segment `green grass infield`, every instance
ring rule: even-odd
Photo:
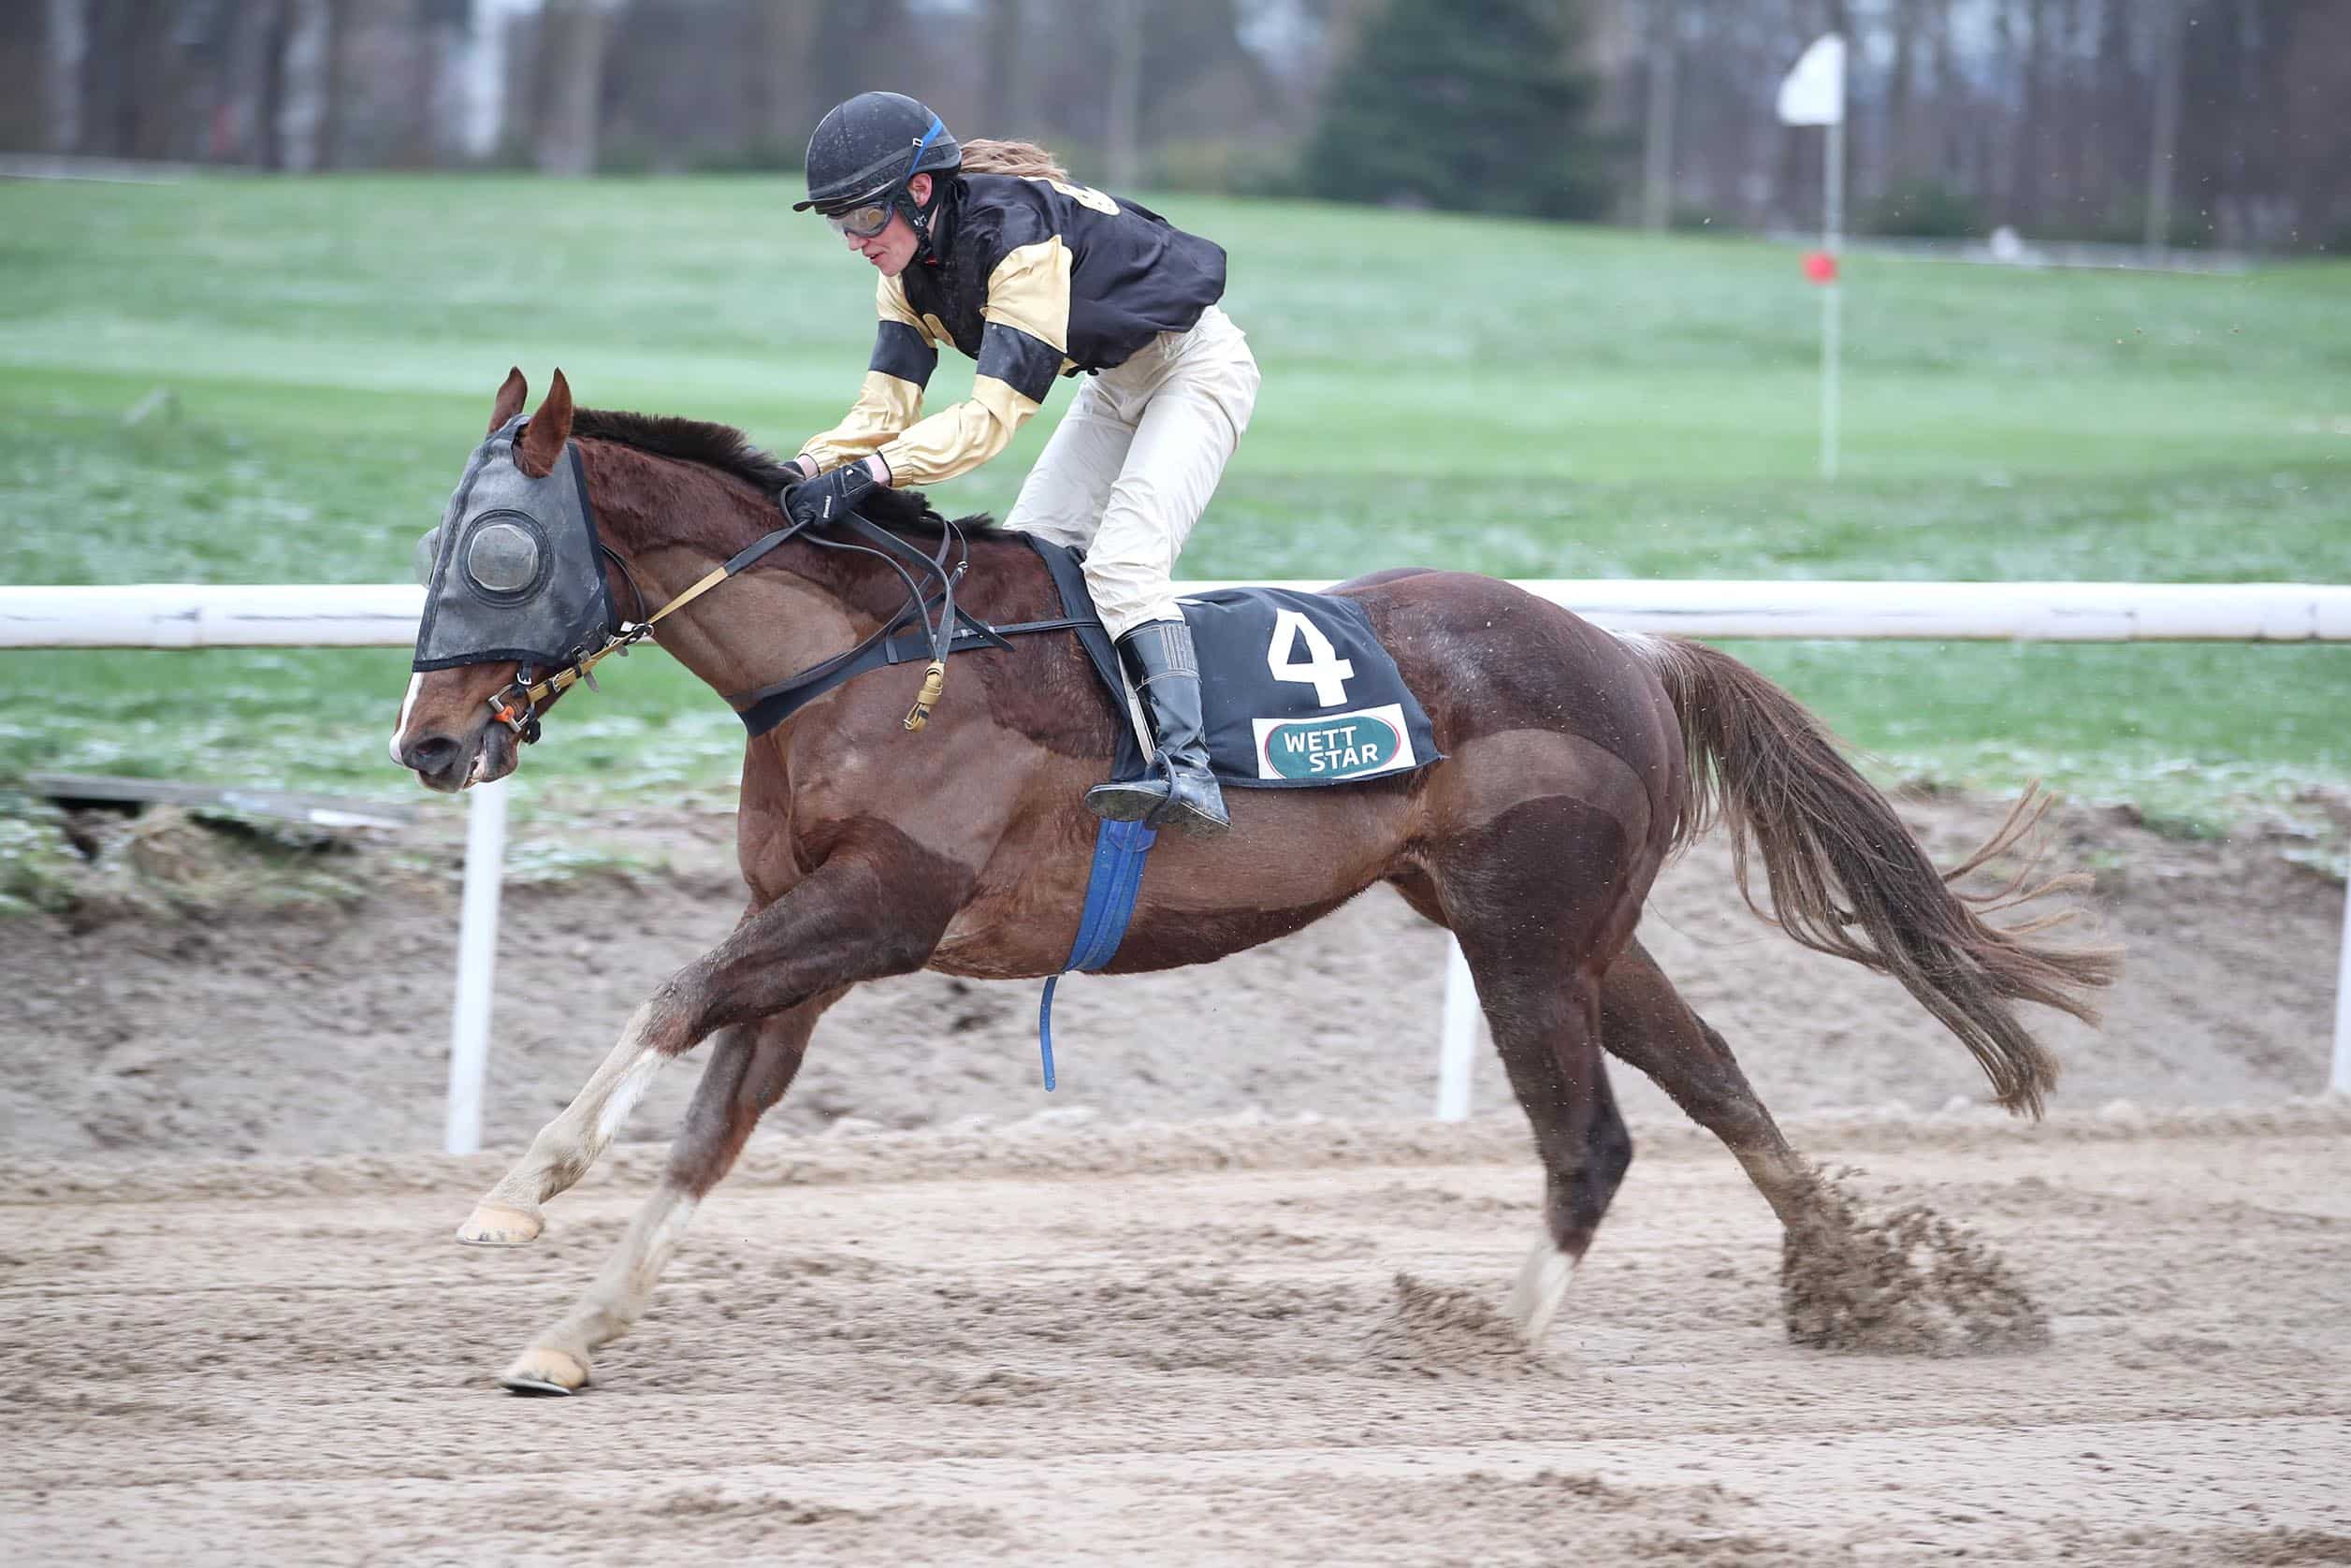
[[[1518,576],[2343,581],[2351,576],[2351,266],[2301,264],[2224,277],[2024,269],[1857,256],[1847,262],[1844,477],[1816,478],[1819,300],[1788,247],[1345,208],[1168,196],[1161,209],[1230,251],[1229,311],[1250,335],[1266,374],[1255,419],[1182,566],[1191,576],[1335,577],[1383,565],[1432,564]],[[541,389],[559,364],[583,403],[725,420],[784,453],[839,415],[863,370],[873,278],[772,180],[348,179],[202,180],[174,186],[0,183],[0,583],[371,582],[402,578],[414,539],[434,521],[510,363]],[[2351,650],[2304,646],[2067,646],[1826,643],[1734,646],[1867,751],[1875,774],[2004,790],[2028,777],[2203,823],[2339,786],[2351,761]],[[383,749],[406,675],[399,652],[0,654],[0,777],[35,769],[109,771],[414,794]],[[565,800],[724,792],[734,781],[741,731],[724,706],[657,654],[611,667],[602,695],[568,702],[524,772],[565,779]],[[1004,458],[936,493],[949,510],[1001,510],[1068,399],[1064,388]],[[970,367],[951,355],[933,384],[933,408],[963,394]]]

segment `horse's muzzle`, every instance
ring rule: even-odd
[[[428,733],[407,742],[400,749],[399,759],[428,789],[454,794],[472,785],[494,781],[514,772],[519,759],[517,743],[512,732],[497,723],[485,724],[471,740],[443,733]]]

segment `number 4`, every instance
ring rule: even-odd
[[[1347,701],[1344,682],[1356,674],[1352,661],[1338,658],[1336,648],[1325,632],[1298,610],[1278,609],[1268,654],[1268,667],[1276,681],[1313,685],[1318,704],[1327,707],[1342,705]],[[1303,640],[1310,661],[1296,662],[1290,658],[1295,642]]]

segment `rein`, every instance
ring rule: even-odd
[[[746,570],[791,539],[804,535],[811,545],[878,556],[896,572],[909,592],[908,605],[854,648],[782,683],[749,695],[751,702],[807,687],[837,673],[841,680],[867,666],[855,661],[881,647],[891,663],[899,661],[885,643],[904,627],[910,614],[920,619],[932,657],[920,691],[903,724],[908,732],[921,730],[942,696],[947,662],[963,621],[978,637],[1005,646],[1002,637],[954,607],[954,587],[968,566],[967,547],[951,569],[947,564],[950,545],[965,543],[952,522],[946,522],[936,557],[851,511],[844,520],[847,526],[881,547],[823,538],[796,522],[762,536],[647,616],[641,586],[621,558],[600,542],[598,550],[620,568],[636,599],[640,618],[607,635],[602,646],[536,680],[529,664],[521,667],[516,680],[486,700],[495,719],[508,726],[524,745],[540,739],[543,704],[583,680],[594,690],[593,668],[605,659],[651,636],[659,623],[721,583]],[[939,614],[934,623],[931,596],[900,560],[908,560],[937,583]]]

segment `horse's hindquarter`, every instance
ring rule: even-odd
[[[1651,873],[1672,833],[1683,763],[1677,721],[1662,687],[1624,644],[1600,628],[1498,579],[1467,573],[1431,572],[1376,575],[1341,589],[1360,601],[1425,709],[1446,761],[1427,772],[1411,832],[1417,845],[1480,830],[1514,810],[1540,800],[1572,804],[1616,826],[1628,851]]]

